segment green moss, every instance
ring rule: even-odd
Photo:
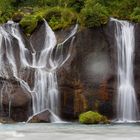
[[[0,6],[0,23],[4,23],[11,19],[12,16],[14,11],[12,8],[8,7],[7,8],[7,9],[1,7],[1,4]]]
[[[24,30],[26,34],[30,34],[34,31],[38,24],[38,21],[39,23],[42,19],[42,17],[41,16],[31,15],[27,15],[20,21],[20,25]]]
[[[83,124],[93,124],[106,123],[104,124],[109,123],[108,119],[104,116],[96,112],[90,111],[88,111],[88,112],[80,114],[79,118],[79,122]]]
[[[0,0],[0,23],[4,23],[8,21],[11,17],[13,13],[13,12],[15,9],[16,8],[12,7],[12,1],[10,0]]]
[[[50,26],[51,26],[53,30],[56,30],[68,27],[71,25],[76,23],[78,16],[78,14],[76,12],[69,8],[53,7],[54,8],[49,8],[43,9],[43,10],[39,12],[48,22]]]
[[[0,23],[2,23],[2,24],[7,22],[7,21],[11,19],[12,13],[6,12],[5,13],[1,12],[0,11],[1,14],[0,19]]]
[[[77,17],[77,15],[72,9],[66,8],[54,7],[52,8],[46,8],[39,10],[41,9],[36,9],[38,10],[31,14],[26,14],[22,19],[20,22],[21,27],[23,28],[26,34],[31,34],[37,26],[38,24],[38,22],[42,21],[43,18],[46,19],[49,24],[53,30],[56,30],[68,27],[71,25],[76,23],[78,15]]]

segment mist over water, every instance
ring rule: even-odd
[[[97,84],[95,83],[99,84],[105,79],[106,79],[111,72],[109,65],[109,60],[107,55],[103,52],[98,52],[100,53],[91,53],[86,57],[84,61],[85,61],[83,67],[86,77],[88,77],[87,80],[94,84]]]

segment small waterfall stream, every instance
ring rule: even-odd
[[[57,74],[56,72],[58,68],[62,66],[67,60],[70,56],[71,50],[73,45],[74,37],[77,31],[78,25],[76,25],[66,39],[62,43],[58,44],[57,43],[56,37],[54,33],[45,20],[44,20],[46,36],[45,37],[44,45],[40,51],[39,57],[38,55],[38,51],[37,53],[33,47],[33,53],[27,48],[24,42],[24,38],[23,38],[19,28],[18,24],[11,21],[10,21],[6,24],[2,26],[0,26],[0,77],[7,78],[12,77],[18,81],[23,89],[27,90],[31,95],[32,97],[32,106],[33,114],[31,115],[35,115],[47,109],[50,110],[52,118],[51,119],[52,122],[61,121],[59,117],[59,98],[58,93]],[[29,83],[22,78],[22,70],[27,68],[28,69],[33,69],[34,71],[34,82],[33,87],[30,87]],[[70,39],[71,39],[71,43],[67,49],[68,51],[64,53],[64,48],[65,50],[64,44]],[[1,97],[3,96],[4,90],[7,90],[7,84],[4,84],[1,93]],[[13,45],[13,37],[16,42],[17,42],[18,46],[18,48],[14,48]],[[19,49],[19,58],[16,57],[15,53],[15,49]],[[10,109],[10,105],[11,105],[10,101],[9,102],[9,111]],[[1,105],[2,103],[2,97],[1,99]],[[18,65],[17,64],[17,60],[18,62],[19,60]],[[10,100],[10,95],[9,96],[9,100]],[[54,52],[55,49],[55,54]]]
[[[133,64],[134,54],[135,41],[134,30],[134,25],[126,21],[123,21],[115,19],[112,18],[111,21],[115,22],[116,28],[115,36],[117,45],[118,64],[118,85],[117,105],[117,120],[120,122],[131,122],[138,121],[138,108],[137,103],[134,86]]]

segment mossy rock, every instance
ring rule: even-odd
[[[46,20],[49,24],[53,30],[57,30],[66,28],[74,24],[76,24],[78,18],[78,14],[76,12],[69,8],[55,7],[51,7],[53,8],[49,8],[41,9],[38,13],[38,11],[34,14],[38,15],[42,15]]]
[[[105,124],[109,123],[109,121],[106,116],[104,116],[98,113],[98,112],[89,111],[81,114],[80,114],[79,118],[79,122],[83,124],[101,124],[99,123]]]
[[[15,22],[20,22],[24,16],[24,13],[22,12],[15,12],[12,17],[12,20]]]
[[[27,35],[32,33],[34,31],[38,24],[38,22],[40,22],[44,19],[40,16],[31,15],[27,15],[23,18],[22,19],[20,22],[20,26],[24,29],[24,31]]]

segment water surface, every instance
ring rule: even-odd
[[[22,124],[17,124],[5,125],[1,124],[0,127],[0,140],[140,140],[140,128],[139,124],[125,124],[121,125],[117,124],[111,125],[82,125],[74,123],[56,124],[28,124],[20,123]]]

